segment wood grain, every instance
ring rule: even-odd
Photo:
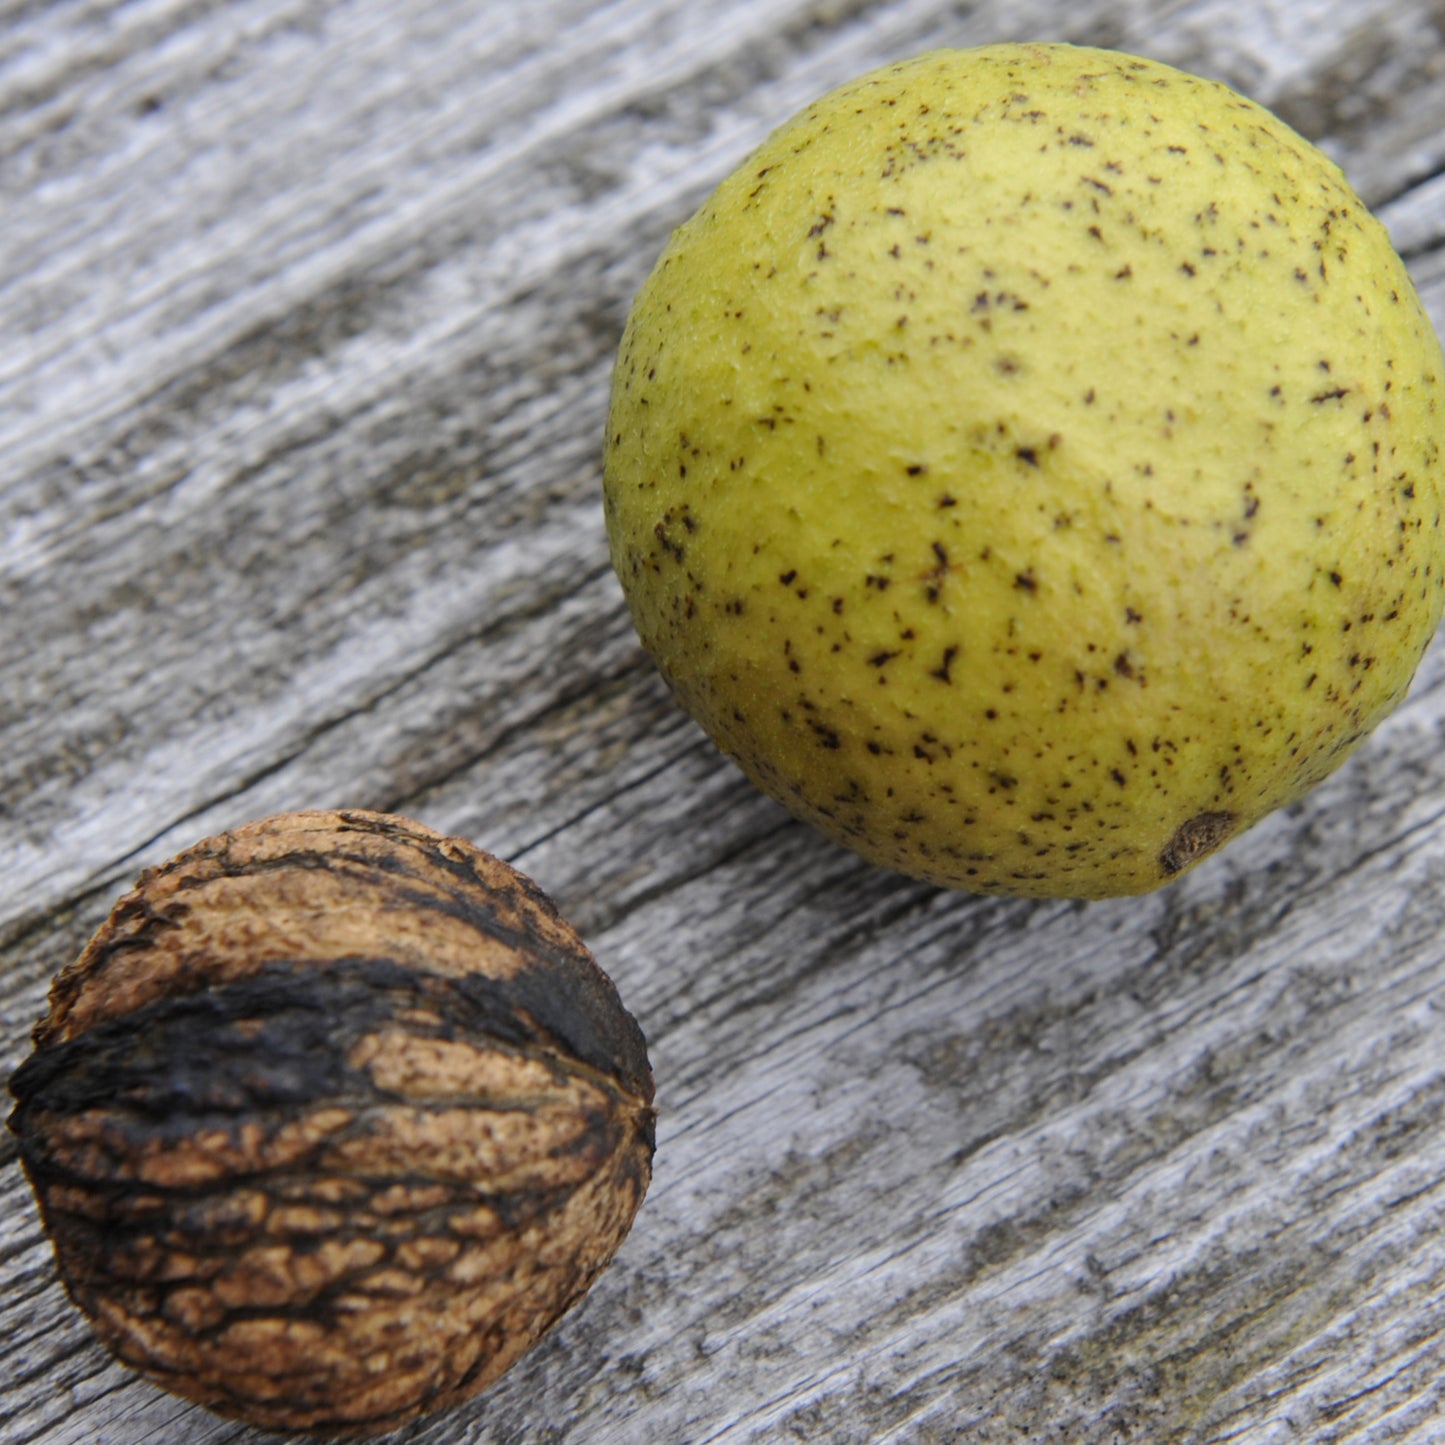
[[[539,881],[583,934],[649,1035],[660,1113],[655,1181],[631,1238],[582,1307],[479,1402],[397,1435],[413,1442],[1017,1441],[1372,1442],[1445,1440],[1445,652],[1431,650],[1409,701],[1330,782],[1159,895],[1091,906],[968,899],[867,868],[756,795],[674,706],[637,647],[606,557],[598,480],[608,372],[628,303],[671,227],[774,125],[823,89],[868,66],[936,44],[1041,36],[1121,46],[1233,82],[1325,146],[1392,228],[1438,327],[1445,318],[1445,13],[1425,0],[1078,0],[618,0],[614,4],[372,0],[8,0],[0,15],[0,1068],[20,1063],[47,987],[139,870],[205,835],[282,808],[368,806],[407,813],[507,858]],[[109,1360],[65,1297],[12,1152],[0,1161],[0,1439],[12,1445],[262,1439],[158,1393]]]

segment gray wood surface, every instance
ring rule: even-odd
[[[655,1184],[629,1241],[591,1295],[534,1354],[470,1408],[399,1432],[413,1442],[1372,1442],[1445,1440],[1445,649],[1432,648],[1408,702],[1331,781],[1158,895],[1091,906],[970,899],[869,869],[755,794],[673,705],[636,644],[605,555],[598,462],[609,368],[629,300],[671,227],[774,125],[820,91],[871,65],[940,43],[1046,37],[1119,45],[1231,81],[1326,146],[1391,227],[1439,327],[1445,314],[1445,10],[1426,0],[616,0],[2,0],[0,31],[0,1071],[20,1062],[47,986],[139,869],[209,832],[286,807],[360,805],[397,810],[476,841],[532,874],[584,934],[648,1033],[661,1111]],[[262,1438],[162,1395],[110,1361],[65,1299],[13,1150],[0,1154],[0,1439],[8,1443],[242,1441]]]

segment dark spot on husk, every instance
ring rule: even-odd
[[[1159,856],[1160,867],[1167,877],[1172,877],[1216,849],[1232,831],[1238,816],[1230,811],[1206,811],[1192,818],[1181,825]]]

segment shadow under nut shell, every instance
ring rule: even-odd
[[[10,1082],[17,1104],[10,1119],[69,1293],[119,1357],[171,1392],[262,1427],[336,1434],[374,1434],[471,1396],[499,1376],[585,1292],[625,1238],[649,1182],[654,1139],[653,1086],[642,1033],[581,941],[532,882],[491,855],[405,819],[361,810],[282,814],[207,840],[141,876],[74,964],[57,976],[32,1055]]]

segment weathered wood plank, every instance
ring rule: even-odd
[[[9,5],[0,42],[0,901],[0,1068],[18,1063],[46,986],[136,870],[209,831],[283,807],[345,803],[395,808],[475,839],[536,876],[589,939],[649,1034],[662,1111],[656,1181],[632,1239],[582,1309],[472,1410],[401,1433],[411,1441],[1419,1440],[1445,1430],[1445,1047],[1445,650],[1433,648],[1409,702],[1325,787],[1159,895],[1091,906],[966,899],[880,873],[824,843],[753,792],[677,711],[637,648],[606,559],[597,482],[607,376],[627,303],[673,223],[776,121],[847,74],[935,43],[1038,35],[1120,45],[1232,80],[1325,144],[1393,227],[1438,325],[1445,324],[1445,20],[1425,1],[948,4],[941,0],[621,0],[617,5],[155,0],[118,5]],[[9,1345],[0,1441],[258,1439],[166,1398],[110,1362],[64,1299],[14,1157],[0,1161],[0,1332]]]

